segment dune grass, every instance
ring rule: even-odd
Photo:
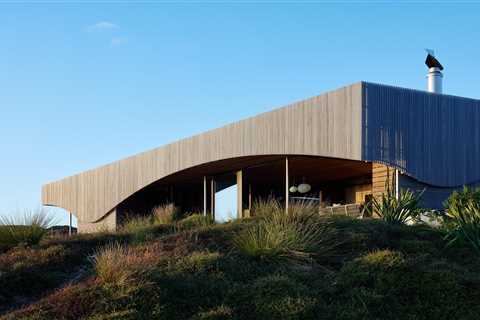
[[[315,258],[323,255],[330,251],[334,245],[333,238],[333,231],[326,222],[321,219],[318,213],[318,209],[312,204],[307,202],[291,205],[288,214],[276,201],[272,200],[269,202],[256,204],[256,208],[261,214],[259,221],[239,233],[233,240],[235,247],[242,253],[248,256],[259,259],[280,262],[290,262],[301,263],[310,262]]]
[[[132,294],[139,288],[145,285],[148,273],[151,269],[155,257],[151,256],[144,252],[117,242],[114,242],[98,249],[91,258],[91,261],[97,277],[100,281],[104,288],[117,296],[122,296]]]
[[[215,223],[213,219],[210,215],[204,216],[203,214],[197,213],[190,213],[192,214],[187,214],[187,216],[176,223],[176,225],[179,229],[180,230],[187,230],[197,228],[209,227]]]
[[[153,223],[156,224],[170,224],[180,219],[181,217],[181,213],[178,207],[177,207],[173,204],[169,203],[169,204],[160,205],[153,208],[151,214],[153,217]]]
[[[6,314],[2,319],[179,319],[421,319],[478,319],[480,292],[480,261],[469,246],[445,247],[441,231],[424,225],[412,226],[397,224],[391,225],[379,219],[353,219],[346,217],[310,218],[311,209],[302,206],[290,210],[282,219],[274,214],[232,223],[214,225],[206,228],[202,225],[154,236],[150,241],[138,244],[125,234],[122,240],[113,238],[105,245],[106,238],[88,245],[95,249],[92,260],[83,264],[93,271],[86,278],[66,286],[59,286],[57,292],[45,291],[43,299]],[[275,223],[287,221],[292,224],[311,223],[327,226],[337,243],[332,247],[322,243],[305,241],[307,256],[287,253],[288,257],[260,258],[242,253],[237,247],[234,240],[245,231],[262,224],[269,219],[281,219]],[[44,265],[47,259],[54,265],[61,265],[74,254],[61,255],[58,241],[51,244],[58,246],[42,259],[32,258],[31,263],[39,262],[37,274],[52,272]],[[63,247],[70,250],[94,239],[95,234],[61,242]],[[9,256],[5,269],[23,259]],[[321,239],[307,232],[303,239]],[[15,276],[14,269],[4,281],[9,281]],[[283,231],[300,230],[287,225]],[[287,248],[292,242],[286,241]]]
[[[48,228],[54,224],[55,220],[53,216],[48,213],[45,209],[39,209],[37,210],[26,210],[22,213],[18,213],[14,215],[0,217],[0,247],[9,248],[20,244],[28,246],[38,244],[45,236],[48,232]]]
[[[61,240],[49,239],[37,246],[27,247],[19,246],[0,255],[0,311],[14,308],[0,319],[91,319],[240,319],[478,319],[480,315],[480,259],[466,242],[459,241],[454,247],[445,246],[443,230],[423,225],[410,226],[400,223],[390,223],[381,219],[354,219],[347,217],[320,217],[316,205],[306,202],[291,205],[288,212],[278,202],[264,201],[255,203],[255,217],[226,224],[212,224],[212,220],[196,213],[168,224],[152,224],[152,220],[133,222],[127,233],[80,235]],[[138,242],[131,236],[140,230],[148,230],[148,241]],[[19,302],[13,306],[11,295],[23,295]],[[73,265],[86,270],[83,277],[79,277]],[[33,296],[28,291],[27,283],[38,287]],[[55,279],[62,270],[64,281]]]

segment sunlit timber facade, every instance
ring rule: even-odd
[[[452,191],[465,185],[476,185],[480,180],[480,100],[361,82],[185,139],[54,182],[44,185],[42,189],[42,201],[44,205],[62,207],[77,216],[79,232],[89,232],[107,228],[115,230],[129,212],[144,213],[161,204],[173,203],[184,211],[210,213],[215,212],[215,193],[233,184],[237,185],[237,217],[248,216],[255,199],[273,196],[286,204],[306,198],[319,202],[319,207],[350,204],[361,205],[370,197],[385,191],[387,180],[395,191],[405,188],[424,191],[423,206],[437,209]],[[290,192],[290,188],[305,182],[312,188],[306,193]]]

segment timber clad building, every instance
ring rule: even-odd
[[[306,198],[319,202],[322,208],[340,208],[346,212],[364,203],[370,197],[385,191],[388,175],[395,191],[404,188],[424,190],[423,207],[439,208],[444,200],[452,191],[465,185],[474,185],[480,181],[480,100],[361,82],[207,132],[88,171],[44,185],[42,191],[42,204],[61,207],[73,213],[78,219],[78,232],[87,232],[107,228],[115,229],[128,212],[147,212],[159,204],[173,203],[184,211],[215,213],[215,194],[228,186],[237,185],[237,217],[248,215],[254,199],[274,196],[287,203]]]

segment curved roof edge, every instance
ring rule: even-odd
[[[205,163],[244,156],[292,154],[332,157],[360,161],[362,149],[362,82],[342,88],[237,122],[188,138],[91,170],[45,185],[42,189],[42,203],[61,207],[75,214],[80,221],[93,222],[98,220],[129,196],[155,181],[176,172]]]

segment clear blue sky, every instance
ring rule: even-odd
[[[470,1],[454,4],[409,1],[405,4],[381,4],[377,1],[345,2],[338,4],[253,3],[141,4],[0,4],[0,212],[10,214],[17,209],[38,207],[40,203],[40,189],[42,184],[255,114],[344,85],[363,80],[421,89],[426,86],[423,48],[433,48],[446,68],[444,87],[449,94],[480,98],[480,68],[477,61],[480,56],[480,4]],[[59,222],[67,222],[65,212],[58,211]]]

